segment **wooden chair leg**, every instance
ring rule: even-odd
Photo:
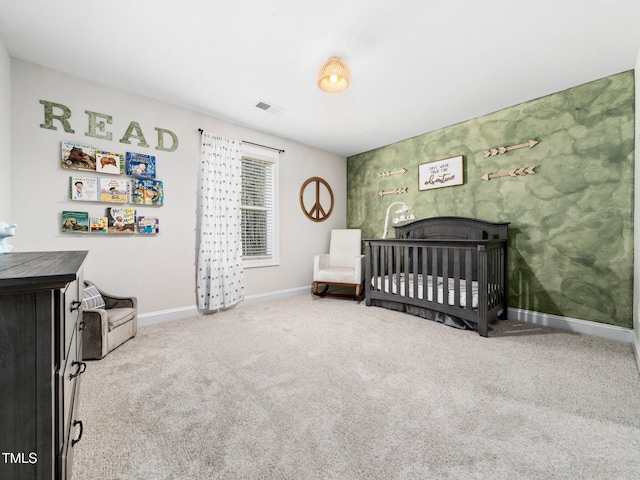
[[[312,294],[318,296],[322,297],[326,296],[329,297],[352,298],[359,301],[361,300],[362,288],[362,284],[348,284],[336,283],[331,285],[338,285],[336,286],[348,287],[353,285],[355,289],[353,296],[348,293],[328,293],[329,288],[329,284],[325,284],[323,289],[319,292],[319,285],[323,282],[318,282],[314,281],[312,287]]]
[[[323,291],[318,292],[318,287],[320,283],[314,281],[313,283],[313,287],[312,292],[314,295],[322,297],[325,296],[328,290],[329,286],[325,285],[324,289],[321,290]]]

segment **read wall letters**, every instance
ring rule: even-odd
[[[57,127],[53,125],[54,120],[60,122],[65,132],[70,133],[76,133],[69,121],[72,114],[71,110],[65,105],[44,100],[38,102],[44,106],[44,123],[40,124],[41,128],[57,130]],[[87,132],[85,132],[85,136],[112,141],[113,133],[107,129],[107,125],[112,124],[113,117],[110,115],[85,110],[88,120]],[[157,133],[157,143],[155,149],[168,152],[173,152],[178,148],[179,142],[177,136],[172,131],[162,128],[154,127]],[[131,121],[126,131],[118,142],[131,145],[131,138],[136,139],[139,147],[149,148],[141,127],[138,122]],[[165,145],[165,139],[168,135],[171,141],[170,145]]]

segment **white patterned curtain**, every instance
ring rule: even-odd
[[[241,142],[203,131],[201,138],[201,169],[199,183],[199,238],[197,268],[197,286],[198,308],[202,311],[212,311],[232,306],[242,301],[244,296],[241,232],[241,215],[242,163]]]

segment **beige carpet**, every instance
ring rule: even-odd
[[[79,417],[84,423],[84,436],[74,449],[74,480],[343,479],[640,479],[640,380],[631,345],[508,321],[500,322],[488,338],[404,314],[339,299],[319,299],[303,296],[175,322],[141,327],[138,336],[100,361],[90,362],[82,377]]]

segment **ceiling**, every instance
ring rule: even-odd
[[[12,57],[190,109],[347,157],[636,67],[640,49],[640,0],[445,0],[325,0],[316,3],[299,0],[64,0],[0,0],[0,36]],[[353,78],[349,89],[341,94],[328,94],[317,89],[316,74],[323,61],[336,54],[350,66]],[[257,101],[264,101],[284,110],[276,114],[255,107]]]

